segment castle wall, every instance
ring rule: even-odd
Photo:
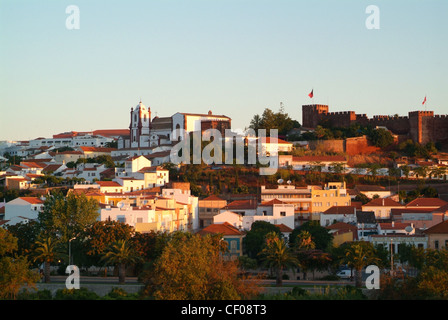
[[[404,139],[409,138],[418,143],[437,142],[448,143],[448,115],[434,115],[434,111],[417,111],[409,112],[408,116],[397,116],[379,115],[369,118],[364,114],[356,114],[352,111],[336,112],[328,112],[328,105],[302,105],[302,111],[303,121],[302,125],[306,128],[315,128],[319,123],[324,121],[335,127],[347,127],[354,123],[358,123],[362,125],[380,126],[385,127],[393,133],[400,137],[400,141]]]

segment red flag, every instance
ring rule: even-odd
[[[425,104],[426,100],[426,95],[422,103],[422,105]]]
[[[313,98],[313,89],[309,94],[308,96],[311,98]]]

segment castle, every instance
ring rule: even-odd
[[[364,126],[368,125],[385,127],[394,134],[398,135],[400,141],[407,139],[411,139],[415,142],[423,144],[430,142],[439,142],[443,144],[448,144],[448,115],[434,115],[434,111],[413,111],[408,113],[408,116],[399,116],[377,115],[372,118],[368,118],[365,114],[357,114],[353,111],[335,112],[329,112],[329,105],[312,104],[312,105],[302,105],[302,127],[312,129],[321,123],[325,122],[334,127],[349,127],[352,123],[357,123]]]

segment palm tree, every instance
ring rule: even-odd
[[[50,266],[52,262],[64,256],[63,252],[62,252],[60,247],[60,243],[49,236],[41,240],[36,241],[36,247],[34,251],[34,261],[44,262],[44,280],[46,283],[50,282]]]
[[[263,259],[268,266],[276,271],[276,286],[282,286],[282,274],[284,268],[293,268],[298,265],[298,261],[294,256],[290,248],[288,248],[284,240],[279,237],[277,233],[271,232],[266,235],[266,245],[260,253]]]
[[[362,269],[370,264],[375,263],[379,261],[379,257],[376,257],[374,248],[371,243],[362,241],[358,241],[351,244],[345,251],[345,256],[343,259],[350,267],[355,269],[355,283],[356,287],[362,287]]]
[[[110,245],[106,250],[106,252],[101,260],[108,264],[118,265],[119,284],[125,284],[126,268],[126,264],[133,264],[138,262],[142,259],[131,246],[129,242],[125,240],[118,240]]]

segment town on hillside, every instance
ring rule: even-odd
[[[222,134],[233,131],[230,117],[211,110],[201,114],[179,112],[167,117],[152,116],[150,108],[141,102],[123,113],[130,112],[130,123],[127,129],[100,129],[87,132],[73,131],[54,134],[51,138],[40,137],[29,141],[0,141],[0,226],[17,236],[20,253],[30,253],[34,248],[25,237],[20,227],[35,224],[48,227],[63,208],[91,206],[91,216],[80,211],[51,231],[63,238],[70,256],[64,265],[82,263],[85,271],[97,275],[103,272],[89,267],[99,267],[100,249],[93,244],[90,251],[84,248],[92,260],[81,258],[82,233],[69,233],[80,225],[84,231],[93,224],[107,226],[125,225],[135,235],[173,235],[179,232],[204,236],[215,235],[225,242],[223,256],[226,261],[238,261],[241,268],[251,274],[264,273],[276,280],[278,286],[282,279],[307,280],[320,278],[345,280],[340,268],[356,269],[354,262],[333,259],[338,249],[362,243],[382,254],[383,269],[418,274],[419,266],[409,256],[411,251],[444,250],[448,247],[448,178],[447,127],[443,124],[446,118],[429,113],[409,113],[409,117],[396,116],[367,118],[352,112],[328,113],[328,106],[305,105],[301,124],[284,112],[267,109],[260,115],[254,115],[247,127],[255,132],[266,128],[268,136],[259,139],[257,154],[263,152],[278,159],[276,171],[270,175],[260,175],[263,164],[237,161],[236,157],[215,163],[184,164],[172,162],[172,152],[178,142],[171,136],[179,129],[188,135],[213,129]],[[263,244],[270,231],[275,231],[284,244],[303,260],[290,270],[283,266],[277,274],[260,262],[268,244]],[[234,139],[240,139],[244,147],[244,156],[248,155],[248,137],[241,131],[235,131]],[[437,123],[442,129],[428,136],[429,131],[413,124],[423,122],[423,126]],[[50,271],[56,274],[62,258],[52,261]],[[138,277],[140,268],[129,266],[128,273]],[[271,129],[279,129],[277,138],[269,137]],[[257,243],[255,233],[263,234],[262,243]],[[109,268],[113,275],[122,275],[117,268]],[[200,146],[204,150],[211,141],[205,141]],[[38,268],[43,265],[30,258]],[[149,241],[142,247],[155,245]],[[120,240],[118,236],[107,241]]]

